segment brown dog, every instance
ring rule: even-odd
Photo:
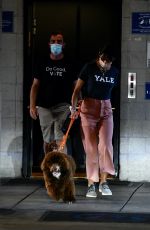
[[[72,157],[64,153],[59,151],[56,142],[53,142],[49,144],[49,151],[45,156],[41,164],[41,169],[43,172],[44,179],[46,188],[49,196],[55,200],[57,201],[61,199],[65,202],[74,202],[75,200],[75,188],[74,179],[73,177],[75,173],[76,167],[75,163]]]

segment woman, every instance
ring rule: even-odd
[[[106,46],[99,54],[97,59],[89,63],[85,64],[80,73],[78,78],[77,83],[72,96],[72,104],[71,111],[72,117],[77,117],[76,109],[75,109],[78,102],[78,98],[82,90],[83,100],[81,104],[81,110],[80,115],[81,119],[82,139],[86,155],[86,170],[88,182],[88,189],[86,197],[98,197],[95,188],[95,183],[99,181],[99,173],[101,174],[100,178],[99,191],[104,195],[113,195],[107,183],[107,178],[109,174],[114,175],[115,171],[113,161],[113,148],[112,144],[113,128],[113,117],[111,103],[111,92],[117,81],[118,71],[115,67],[112,66],[113,58],[110,48]]]

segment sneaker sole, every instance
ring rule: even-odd
[[[102,193],[102,195],[107,196],[112,196],[112,194],[106,194]]]
[[[100,189],[99,192],[102,193],[102,195],[109,196],[113,195],[111,194],[113,193],[107,194],[103,193]]]
[[[86,197],[92,198],[96,198],[97,196],[86,195]]]

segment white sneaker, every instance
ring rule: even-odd
[[[88,190],[86,194],[86,197],[91,197],[96,198],[97,196],[95,189],[95,185],[93,184],[91,184],[88,188]]]
[[[101,194],[104,195],[112,195],[112,193],[107,183],[108,182],[103,182],[105,183],[99,184],[99,192],[103,193]]]

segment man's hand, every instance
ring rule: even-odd
[[[30,107],[30,115],[35,121],[37,119],[38,115],[38,110],[36,106],[32,107]]]

